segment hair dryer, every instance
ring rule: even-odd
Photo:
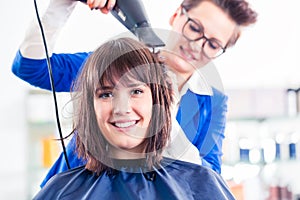
[[[164,42],[158,37],[152,29],[145,11],[144,6],[141,1],[142,0],[117,0],[115,5],[113,9],[111,10],[111,14],[120,22],[130,31],[142,42],[149,47],[153,47],[152,48],[165,46]],[[84,0],[78,0],[85,3],[88,1]]]

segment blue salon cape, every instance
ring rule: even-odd
[[[76,200],[87,199],[91,200],[95,199],[108,200],[171,200],[175,199],[182,200],[230,200],[235,199],[221,176],[209,168],[181,161],[177,161],[165,158],[161,163],[161,165],[151,171],[146,171],[144,167],[140,166],[135,166],[124,160],[117,160],[114,162],[120,162],[118,170],[113,171],[107,170],[98,176],[94,173],[84,168],[84,166],[73,169],[57,174],[50,179],[47,183],[38,193],[33,199],[38,200],[69,199]]]
[[[224,138],[224,133],[227,108],[227,96],[213,88],[213,94],[212,96],[196,94],[189,90],[182,97],[179,107],[178,113],[176,118],[184,131],[188,139],[198,148],[202,161],[203,165],[209,167],[219,173],[221,172],[222,141]],[[70,92],[72,82],[76,77],[82,65],[90,54],[83,52],[84,53],[68,54],[53,54],[51,57],[52,72],[56,91],[61,92]],[[51,90],[47,63],[45,59],[36,60],[23,57],[19,51],[18,51],[12,65],[12,72],[21,79],[33,85],[44,89]],[[67,170],[66,163],[62,153],[47,175],[41,186],[45,184],[50,177],[59,172]],[[69,145],[67,145],[67,151],[70,164],[72,168],[77,167],[85,163],[83,160],[79,160],[74,152],[75,147],[73,138]]]

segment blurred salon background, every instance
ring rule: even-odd
[[[282,200],[300,200],[300,77],[300,58],[299,54],[300,42],[300,11],[300,2],[296,0],[281,1],[277,0],[249,0],[249,4],[259,13],[258,22],[254,25],[245,29],[235,48],[230,49],[223,55],[203,69],[210,83],[223,90],[229,96],[228,119],[223,150],[224,154],[223,160],[222,175],[230,186],[238,200]],[[53,141],[58,135],[52,94],[29,85],[13,75],[11,71],[11,65],[14,57],[23,38],[29,22],[36,19],[33,0],[23,0],[21,1],[0,1],[0,16],[1,33],[0,42],[0,91],[2,91],[0,109],[0,153],[1,157],[0,174],[0,199],[30,199],[39,189],[39,185],[61,149],[58,142]],[[104,41],[127,30],[111,15],[104,15],[97,11],[90,11],[85,5],[78,5],[63,30],[56,45],[55,52],[73,52],[93,50]],[[153,28],[167,29],[170,16],[180,4],[180,0],[165,1],[155,0],[142,0]],[[69,95],[64,93],[57,93],[60,116],[63,134],[67,135],[71,129],[70,108],[64,106],[69,99]],[[41,14],[50,0],[37,1]]]

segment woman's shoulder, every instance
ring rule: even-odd
[[[213,170],[207,167],[196,164],[178,160],[173,160],[166,157],[163,161],[164,163],[168,163],[170,164],[161,169],[168,171],[166,172],[172,179],[176,179],[174,181],[182,187],[188,187],[194,193],[193,197],[197,196],[201,199],[235,199],[230,190],[227,184],[221,175],[217,173]],[[215,194],[212,198],[211,194]],[[199,198],[194,198],[197,199]]]
[[[197,164],[184,161],[180,160],[174,160],[170,158],[164,158],[162,161],[162,166],[170,171],[175,170],[181,171],[181,173],[187,172],[192,175],[193,174],[195,174],[195,178],[196,178],[200,175],[202,176],[206,174],[206,176],[219,177],[220,175],[218,174],[213,170],[207,167]],[[177,171],[176,173],[178,173]]]
[[[67,198],[67,199],[88,197],[90,199],[101,197],[103,199],[140,199],[145,198],[153,200],[162,199],[234,199],[222,178],[212,170],[203,166],[183,161],[164,158],[161,162],[160,166],[148,171],[141,170],[140,172],[117,171],[117,173],[110,174],[106,171],[99,176],[92,172],[84,168],[84,166],[80,167],[58,174],[52,178],[34,199],[60,199]]]

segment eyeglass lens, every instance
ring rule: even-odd
[[[189,40],[192,41],[198,41],[202,39],[203,39],[202,50],[205,55],[210,58],[214,58],[220,55],[224,52],[223,47],[214,39],[208,39],[204,34],[204,27],[200,24],[189,18],[188,19],[188,20],[184,26],[182,31],[183,35]]]

